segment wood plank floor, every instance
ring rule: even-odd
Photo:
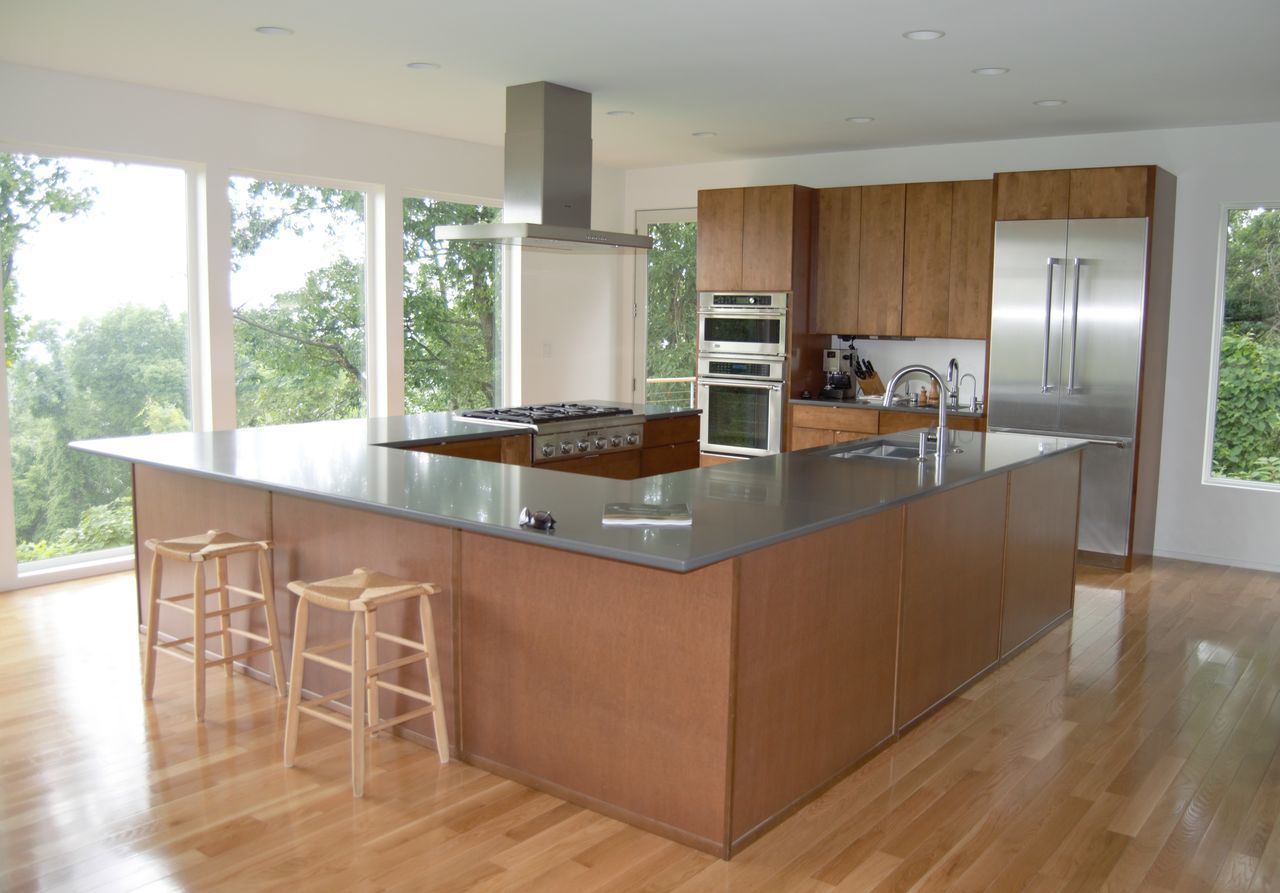
[[[154,703],[143,703],[130,574],[0,595],[0,890],[372,890],[725,891],[1276,890],[1280,879],[1280,575],[1161,559],[1130,574],[1081,568],[1075,617],[933,716],[728,864],[458,762],[440,767],[432,753],[404,740],[380,740],[372,746],[365,799],[350,797],[344,733],[319,723],[303,725],[296,769],[281,767],[282,703],[270,687],[247,677],[210,674],[207,720],[201,727],[191,718],[191,666],[162,657]]]

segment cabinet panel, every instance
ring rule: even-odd
[[[1152,168],[1148,166],[1126,166],[1071,170],[1070,175],[1069,217],[1073,219],[1144,217],[1149,215],[1152,178]]]
[[[1068,215],[1070,183],[1070,171],[1064,170],[998,173],[995,178],[996,220],[1033,220],[1066,219]]]
[[[775,291],[792,291],[792,260],[795,186],[786,186],[752,187],[744,190],[743,204],[741,289],[746,290]]]
[[[905,184],[862,187],[860,222],[860,243],[858,309],[858,335],[898,335],[901,331],[905,197]]]
[[[858,332],[858,298],[860,242],[861,187],[845,187],[818,190],[818,205],[816,263],[814,274],[814,331],[827,334],[852,334]]]
[[[915,183],[906,185],[905,200],[904,279],[903,284],[901,334],[920,337],[946,337],[948,333],[949,300],[952,242],[953,184],[949,182]]]
[[[1045,511],[1046,506],[1077,505],[1082,453],[1076,452],[1013,470],[1009,475],[1009,487],[1003,611],[1001,630],[1001,657],[1011,653],[1057,618],[1071,609],[1073,602],[1077,520],[1074,512]]]
[[[984,339],[988,337],[992,280],[993,227],[992,214],[993,181],[988,180],[954,182],[951,237],[949,299],[947,322],[947,337],[966,339]]]
[[[407,450],[471,459],[496,462],[502,461],[503,453],[503,441],[509,438],[496,437],[492,438],[474,439],[408,446]],[[528,435],[515,435],[513,439],[528,445]]]
[[[627,480],[635,479],[640,473],[640,451],[635,449],[545,463],[537,467],[542,469]]]
[[[907,505],[905,530],[897,720],[900,729],[996,662],[999,650],[999,628],[1004,538],[991,532],[1005,530],[1006,475],[991,477]],[[946,560],[937,560],[938,544],[945,544]]]
[[[822,428],[851,431],[873,434],[877,433],[879,412],[873,409],[848,409],[831,406],[814,406],[792,405],[792,424],[801,427]]]
[[[698,191],[697,286],[699,290],[739,290],[742,285],[742,267],[744,190],[740,188]]]
[[[693,441],[644,448],[640,454],[639,476],[644,477],[691,469],[699,467],[699,442]]]
[[[646,420],[643,430],[643,446],[648,447],[656,447],[665,445],[692,441],[697,442],[700,436],[700,418],[697,414]]]
[[[835,431],[831,429],[821,428],[793,427],[791,433],[790,450],[801,450],[819,446],[830,445],[835,442]]]

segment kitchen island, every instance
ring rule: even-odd
[[[362,564],[441,586],[433,601],[451,737],[462,759],[723,857],[730,856],[963,688],[1071,613],[1081,441],[950,431],[944,462],[842,457],[839,445],[625,481],[419,452],[414,447],[502,433],[440,414],[197,434],[169,434],[78,443],[78,448],[133,463],[137,541],[219,527],[273,540],[277,592],[291,579],[335,576]],[[694,522],[685,528],[611,528],[600,524],[604,506],[613,502],[687,503]],[[524,506],[551,511],[558,523],[553,531],[521,529],[516,518]],[[288,644],[293,604],[280,598],[281,628]],[[308,690],[344,687],[311,672],[304,679]],[[429,740],[429,723],[409,729]]]

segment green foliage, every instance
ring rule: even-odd
[[[1253,332],[1241,334],[1228,326],[1223,334],[1220,350],[1219,380],[1216,410],[1213,462],[1213,475],[1244,480],[1267,480],[1261,475],[1272,474],[1280,453],[1280,338],[1258,338]]]
[[[1228,254],[1226,263],[1225,298],[1225,321],[1236,325],[1238,331],[1269,332],[1280,333],[1280,210],[1238,209],[1228,211]]]
[[[364,219],[364,194],[358,191],[300,185],[291,183],[244,178],[232,178],[232,270],[238,269],[240,259],[255,253],[263,243],[277,237],[284,231],[301,236],[314,229],[318,221],[332,234],[341,222]]]
[[[696,222],[651,224],[648,233],[655,241],[648,258],[647,334],[646,378],[674,378],[694,376],[696,368],[697,314],[696,263]],[[690,389],[687,383],[655,383],[645,388],[648,402],[671,402],[689,406]]]
[[[57,159],[0,152],[0,290],[2,294],[7,365],[11,367],[23,351],[25,321],[14,312],[18,293],[18,285],[13,275],[14,257],[26,234],[50,216],[66,219],[87,210],[93,203],[94,189],[74,190],[67,187],[68,171]]]
[[[82,512],[78,526],[63,529],[50,541],[18,542],[18,562],[25,562],[107,549],[128,545],[133,541],[133,518],[131,497],[125,494],[105,504],[92,506]]]
[[[497,402],[500,251],[495,245],[472,242],[440,242],[432,237],[435,226],[499,221],[500,209],[413,198],[404,200],[404,258],[405,405],[407,413],[493,405]]]

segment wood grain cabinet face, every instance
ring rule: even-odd
[[[995,178],[995,220],[1030,220],[1065,219],[1068,213],[1070,182],[1070,171],[1064,170],[999,173]]]
[[[858,334],[858,299],[860,242],[861,187],[843,187],[817,190],[817,231],[814,274],[814,299],[813,330],[820,333],[837,334]]]
[[[920,337],[946,337],[950,332],[948,327],[953,218],[953,184],[948,182],[906,184],[905,200],[904,280],[903,284],[901,334]]]
[[[744,203],[744,188],[699,190],[697,220],[697,286],[699,290],[740,290],[742,281]]]
[[[899,335],[902,330],[902,311],[906,184],[861,187],[858,307],[858,335]]]
[[[795,186],[748,187],[744,191],[742,240],[742,268],[741,289],[748,291],[791,291],[793,280],[792,258],[795,193]]]
[[[953,192],[947,331],[947,337],[965,339],[986,339],[989,334],[992,279],[993,233],[992,206],[993,180],[955,181]]]
[[[1150,166],[1103,167],[1070,171],[1070,191],[1068,215],[1071,219],[1127,218],[1149,216],[1151,212],[1151,192],[1153,185],[1153,170]]]

